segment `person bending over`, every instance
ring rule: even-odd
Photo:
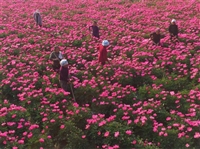
[[[154,45],[161,45],[160,40],[161,38],[160,29],[158,28],[155,30],[156,31],[150,34],[150,38],[153,42]]]

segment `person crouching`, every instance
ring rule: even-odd
[[[62,59],[60,62],[61,67],[60,70],[60,74],[59,79],[61,88],[65,91],[68,91],[69,75],[69,72],[68,63],[67,59]]]
[[[157,28],[156,31],[151,34],[150,33],[150,38],[153,42],[154,45],[161,45],[160,41],[161,37],[160,30],[161,29]]]

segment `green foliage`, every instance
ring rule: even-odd
[[[0,36],[0,38],[4,38],[8,35],[5,33],[1,33]]]
[[[179,130],[175,130],[174,129],[170,130],[167,130],[168,136],[169,137],[162,137],[161,140],[161,148],[167,149],[170,148],[178,149],[181,148],[185,148],[185,144],[190,143],[188,144],[192,143],[188,137],[188,139],[184,137],[180,138],[177,137],[178,131]]]
[[[0,26],[0,28],[2,31],[5,27],[6,26]]]
[[[154,75],[158,78],[163,78],[165,75],[165,73],[163,69],[159,68],[157,69],[153,68],[152,71],[152,75]]]
[[[200,50],[200,46],[195,46],[194,50],[196,51]]]
[[[83,56],[83,60],[84,59],[88,61],[91,61],[95,58],[91,55],[85,55],[87,56]]]
[[[24,19],[25,18],[27,17],[27,14],[25,13],[21,15]]]
[[[72,44],[74,47],[81,47],[82,45],[82,41],[80,40],[74,40]]]
[[[28,41],[30,44],[34,44],[35,43],[34,39],[29,39]]]
[[[24,34],[20,33],[18,34],[18,38],[24,38],[26,36]]]
[[[150,37],[149,33],[145,33],[143,36],[144,39],[149,39]]]
[[[114,47],[116,44],[117,46],[118,41],[118,37],[117,36],[113,42]]]
[[[17,95],[22,92],[19,92],[21,91],[15,90],[13,91],[11,87],[10,88],[10,84],[6,84],[8,85],[4,85],[1,89],[2,94],[5,99],[5,96],[7,100],[11,103],[17,104],[18,103],[18,99]]]
[[[126,53],[127,57],[132,59],[132,56],[134,52],[132,51],[134,50],[129,50],[131,51],[126,51]]]
[[[188,39],[183,38],[179,38],[179,41],[182,42],[186,43],[186,40]]]
[[[90,104],[92,103],[92,99],[95,98],[99,97],[98,96],[98,94],[96,90],[98,89],[94,88],[93,88],[89,85],[84,86],[86,87],[80,87],[76,89],[74,90],[76,91],[74,91],[76,95],[76,99],[77,103],[80,103],[78,104],[82,105],[87,103]]]
[[[18,31],[14,30],[13,30],[8,33],[10,34],[18,34]]]
[[[41,77],[46,71],[46,67],[43,63],[42,65],[38,65],[37,67],[37,71],[40,75]]]
[[[144,100],[147,99],[148,93],[148,91],[146,85],[139,87],[138,92],[140,99]]]

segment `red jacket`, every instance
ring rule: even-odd
[[[98,48],[99,52],[98,59],[99,62],[106,62],[107,60],[107,47],[105,47],[102,45],[101,44]]]

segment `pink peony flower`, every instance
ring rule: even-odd
[[[171,96],[175,95],[174,91],[170,91],[170,95],[173,95]]]
[[[104,137],[108,137],[109,135],[109,131],[107,131],[104,133]]]
[[[25,136],[29,133],[25,132],[24,131],[23,136]]]
[[[114,137],[118,137],[119,136],[119,132],[115,132]]]
[[[133,140],[132,143],[133,144],[135,145],[137,142],[136,140]]]
[[[195,132],[194,138],[200,138],[200,133],[199,132]]]
[[[41,138],[40,137],[39,142],[43,143],[45,141],[43,140],[45,139]]]
[[[192,131],[192,127],[187,127],[187,131],[189,132]]]
[[[53,119],[51,119],[50,122],[53,123],[56,121]]]
[[[83,134],[82,139],[86,138],[86,135],[84,135]]]
[[[64,129],[65,127],[65,125],[61,125],[60,128],[60,129]]]
[[[99,127],[105,125],[106,123],[106,121],[104,120],[99,123]]]
[[[114,144],[113,149],[119,149],[120,148],[119,145],[115,145]]]
[[[24,144],[24,140],[19,140],[18,143],[20,144]]]
[[[126,134],[131,135],[132,133],[132,131],[131,130],[127,130],[126,133]]]
[[[188,148],[190,145],[187,143],[185,146]]]
[[[171,120],[171,117],[167,117],[166,119],[167,121]]]

